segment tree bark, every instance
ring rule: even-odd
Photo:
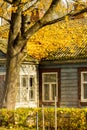
[[[15,107],[16,97],[17,91],[17,87],[19,80],[18,82],[19,76],[19,69],[20,69],[17,58],[19,57],[17,56],[13,57],[12,58],[10,57],[7,62],[7,71],[6,76],[5,89],[6,89],[5,96],[5,101],[6,105],[5,103],[7,109],[14,109]]]
[[[19,80],[18,81],[19,77],[19,73],[20,69],[21,59],[24,53],[23,52],[24,48],[26,44],[26,39],[25,41],[21,35],[21,25],[22,27],[21,23],[22,25],[21,21],[22,22],[21,18],[22,20],[21,15],[21,8],[19,7],[16,12],[12,12],[11,19],[11,23],[10,28],[8,41],[7,56],[6,72],[5,88],[5,105],[7,109],[13,109],[15,108],[16,98],[18,85],[19,83],[18,84]]]

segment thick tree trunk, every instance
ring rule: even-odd
[[[18,56],[15,56],[11,58],[10,56],[7,60],[8,60],[7,63],[7,71],[6,76],[5,89],[6,89],[5,94],[5,101],[6,105],[5,103],[7,109],[14,109],[15,107],[16,98],[18,85],[19,74],[20,66],[18,62]]]
[[[18,7],[16,11],[17,12],[12,12],[11,17],[11,21],[9,35],[8,41],[7,54],[7,59],[6,74],[5,90],[5,104],[7,109],[13,109],[15,108],[16,96],[17,92],[19,75],[20,65],[21,62],[20,62],[23,55],[23,50],[25,46],[26,42],[24,40],[21,35],[22,18],[21,17],[21,7]],[[15,2],[14,0],[13,2]]]

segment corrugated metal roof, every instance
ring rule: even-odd
[[[77,46],[77,44],[74,44],[70,43],[70,45],[66,47],[66,45],[64,50],[64,48],[60,48],[57,50],[48,54],[49,55],[45,58],[41,60],[43,61],[57,61],[63,63],[64,63],[68,62],[66,63],[75,62],[73,61],[78,62],[85,62],[83,61],[87,62],[86,60],[87,58],[87,41],[86,43],[84,42],[83,41],[82,47]],[[79,24],[79,26],[83,26],[83,24],[87,25],[87,18],[82,18],[84,19],[78,19],[70,20],[70,22],[69,26],[74,26],[78,28],[76,25]],[[86,29],[85,36],[87,36],[87,31]],[[70,51],[73,49],[73,52]]]
[[[73,45],[74,48],[76,48],[75,50],[75,52],[71,53],[70,51],[71,47],[69,47],[64,51],[63,49],[59,49],[55,52],[50,53],[48,56],[49,57],[44,58],[47,60],[68,60],[81,59],[86,59],[87,57],[87,45],[84,46],[84,48],[77,48],[76,47],[76,46]]]

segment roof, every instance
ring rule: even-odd
[[[78,49],[74,44],[73,47],[75,50],[75,52],[70,52],[70,50],[72,46],[71,47],[67,47],[65,51],[61,48],[62,49],[58,49],[58,51],[50,53],[48,56],[49,57],[44,58],[47,60],[68,60],[81,59],[87,59],[87,45],[83,46],[85,47],[83,48],[78,47]]]
[[[54,63],[74,63],[79,62],[77,63],[82,62],[87,62],[87,28],[85,30],[85,36],[82,37],[85,37],[85,40],[84,40],[80,38],[78,39],[81,39],[82,43],[81,42],[82,46],[78,46],[77,44],[72,42],[73,43],[71,43],[67,46],[66,44],[64,49],[64,46],[63,48],[61,47],[54,51],[50,53],[49,53],[47,57],[42,59],[41,61],[57,61]],[[83,18],[85,19],[75,19],[70,21],[69,26],[74,26],[78,28],[76,25],[78,22],[80,26],[86,25],[86,28],[87,26],[87,18]],[[68,33],[67,35],[69,35]],[[74,51],[71,51],[72,50]]]
[[[76,49],[77,51],[73,53],[72,54],[69,50],[69,48],[67,48],[67,51],[64,51],[61,49],[55,52],[49,54],[48,57],[45,58],[40,61],[42,62],[47,61],[51,61],[58,64],[59,62],[59,64],[62,63],[62,64],[65,63],[81,63],[86,62],[87,64],[87,46],[83,47],[85,48],[78,48]]]
[[[43,61],[55,61],[63,63],[68,62],[68,63],[76,61],[74,62],[77,62],[86,61],[87,57],[87,42],[85,43],[84,41],[83,46],[82,48],[80,45],[80,47],[75,44],[71,44],[71,42],[69,46],[65,46],[65,50],[64,48],[58,48],[58,50],[48,53],[50,54],[45,58],[41,60]],[[75,19],[70,21],[68,26],[73,27],[73,26],[77,27],[77,23],[78,25],[78,22],[81,27],[84,23],[87,27],[87,18],[82,18],[84,19],[80,18],[82,19]],[[7,42],[6,38],[2,37],[1,39],[0,37],[0,50],[5,53],[6,53],[7,48],[6,44]],[[39,61],[37,60],[31,56],[28,55],[26,51],[25,55],[25,59],[23,60],[26,62],[28,62],[32,61],[37,63]],[[9,28],[9,26],[7,25],[3,25],[5,26],[1,26],[0,29],[0,36],[3,36],[1,35],[3,31],[3,35]],[[87,37],[87,28],[85,34]],[[71,51],[73,47],[74,52],[71,52]],[[63,22],[61,21],[60,23],[64,23],[64,20]],[[68,35],[67,32],[66,35]]]
[[[25,62],[23,63],[28,63],[35,64],[39,64],[38,60],[29,55],[30,54],[25,53],[25,56],[23,61]]]

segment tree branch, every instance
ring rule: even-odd
[[[24,37],[27,39],[28,39],[36,32],[42,27],[42,23],[39,22],[41,21],[37,21],[34,25],[25,32],[23,36]]]
[[[69,16],[71,18],[78,15],[83,13],[86,12],[87,12],[87,7],[77,12],[72,13],[72,11],[71,11],[68,13],[62,16],[52,20],[47,19],[47,17],[46,17],[50,11],[51,14],[49,15],[52,15],[52,10],[50,10],[54,7],[52,6],[59,2],[59,0],[57,0],[55,3],[55,0],[53,0],[53,4],[51,4],[50,8],[45,14],[42,18],[43,19],[38,20],[34,25],[25,32],[24,37],[26,37],[28,39],[29,38],[37,31],[41,28],[47,25],[50,25],[60,21],[64,20],[66,16]],[[31,32],[31,33],[30,34],[30,32]]]
[[[28,10],[38,2],[38,0],[34,0],[30,2],[28,2],[24,5],[22,6],[24,6],[23,11],[23,12]]]
[[[31,35],[32,34],[37,31],[41,28],[43,24],[42,25],[42,20],[39,20],[38,18],[38,22],[37,20],[31,28],[29,27],[23,36],[27,38],[31,36]],[[49,8],[48,7],[48,11],[47,9],[46,12],[42,18],[45,17],[47,20],[47,15],[52,14],[52,12],[53,10],[60,0],[52,0],[52,1]],[[31,34],[29,33],[31,32]]]
[[[60,17],[58,15],[58,12],[55,12],[55,9],[58,5],[60,1],[61,0],[53,0],[49,8],[44,15],[40,21],[42,24],[49,21],[56,19],[56,17]]]
[[[60,0],[52,0],[52,1],[49,8],[48,9],[44,14],[44,18],[47,14],[51,13],[49,12],[54,10],[52,9],[58,4]]]
[[[13,3],[9,0],[2,0],[10,4],[11,4]]]
[[[85,7],[85,8],[75,12],[76,13],[72,13],[71,16],[76,16],[83,13],[87,12],[87,7]]]
[[[82,13],[87,12],[87,7],[83,9],[74,13],[71,13],[71,12],[67,14],[66,14],[63,16],[59,18],[55,19],[54,20],[43,23],[42,27],[43,26],[44,28],[44,26],[53,24],[60,21],[64,20],[66,16],[70,16],[68,17],[71,18],[79,15],[80,14],[84,14]]]

